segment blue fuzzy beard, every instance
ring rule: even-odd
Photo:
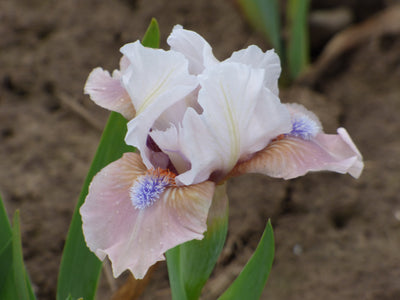
[[[292,119],[292,129],[289,135],[301,138],[307,140],[308,140],[315,136],[320,130],[320,128],[318,124],[313,120],[307,116],[305,115],[301,115],[303,116],[296,116],[296,117]]]
[[[154,204],[160,197],[166,188],[172,185],[173,178],[169,177],[169,172],[161,172],[158,170],[151,170],[146,174],[138,177],[134,184],[130,187],[130,196],[133,206],[137,209],[141,210],[146,208]]]

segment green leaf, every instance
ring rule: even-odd
[[[158,23],[156,19],[154,18],[153,17],[150,23],[142,40],[142,45],[153,48],[159,48],[160,39],[160,35]]]
[[[172,249],[167,252],[167,262],[173,299],[199,299],[201,292],[213,269],[222,250],[226,238],[228,223],[228,199],[226,193],[226,184],[217,187],[214,195],[207,222],[207,229],[202,240],[193,240],[180,245]]]
[[[13,220],[12,239],[12,243],[13,265],[14,281],[15,281],[18,299],[29,299],[28,289],[26,284],[25,277],[25,271],[23,263],[21,243],[20,230],[19,215],[19,211],[17,210],[14,215]]]
[[[307,25],[308,9],[309,11],[310,0],[290,0],[288,4],[287,12],[289,27],[288,54],[288,66],[291,78],[294,79],[305,69],[309,62],[309,37]]]
[[[272,266],[274,255],[274,244],[273,229],[269,220],[255,252],[234,282],[232,284],[218,300],[239,300],[243,299],[254,300],[260,299],[263,290]]]
[[[179,245],[174,248],[167,251],[166,256],[170,286],[173,300],[186,300],[187,298],[186,292],[182,281],[181,272],[181,268],[180,253],[181,245]]]
[[[0,291],[4,290],[3,287],[10,271],[7,271],[11,268],[12,256],[12,232],[11,228],[5,208],[0,196]],[[0,297],[2,293],[0,292]]]
[[[14,215],[13,228],[11,228],[3,203],[0,196],[0,246],[1,244],[0,253],[0,299],[17,299],[26,300],[24,299],[32,300],[36,299],[32,289],[31,284],[24,265],[22,253],[20,231],[19,214],[18,210]]]
[[[279,5],[277,0],[238,0],[238,2],[245,14],[247,18],[255,29],[263,33],[275,49],[280,57],[283,58],[283,50],[281,38],[281,27],[280,18]]]
[[[87,176],[77,205],[75,209],[69,231],[67,237],[61,263],[57,291],[57,299],[66,299],[69,295],[74,299],[81,297],[88,299],[94,299],[102,264],[94,254],[87,248],[82,231],[82,223],[79,210],[85,199],[88,192],[88,187],[94,175],[109,163],[119,158],[128,149],[124,141],[124,137],[126,133],[126,120],[120,115],[113,112],[111,114],[103,134],[96,154],[91,167]]]
[[[12,235],[11,226],[9,222],[7,214],[1,197],[0,195],[0,245],[3,245],[9,241]]]
[[[12,263],[12,238],[10,237],[11,238],[7,241],[3,243],[2,241],[1,246],[2,244],[0,251],[0,291],[1,291],[7,279]]]
[[[107,123],[94,159],[86,179],[72,218],[63,253],[58,280],[57,295],[57,300],[84,298],[85,300],[94,299],[102,265],[101,261],[87,248],[82,231],[82,223],[79,208],[83,203],[88,192],[88,187],[94,175],[111,162],[121,157],[123,153],[135,150],[131,147],[127,146],[124,141],[127,128],[127,121],[118,113],[112,112]],[[149,27],[143,40],[143,45],[150,47],[158,47],[159,43],[159,32],[157,22],[153,19]]]

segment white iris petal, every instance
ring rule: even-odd
[[[250,66],[254,68],[259,68],[263,69],[265,73],[264,80],[264,85],[269,89],[277,96],[279,92],[278,85],[278,79],[280,75],[281,71],[280,59],[273,49],[263,52],[257,45],[252,45],[247,48],[234,52],[231,57],[226,60],[226,62],[237,62],[245,64]]]
[[[128,123],[128,132],[125,139],[126,143],[134,146],[141,150],[141,154],[144,162],[147,167],[153,167],[150,157],[150,151],[146,146],[146,142],[148,134],[154,123],[164,111],[186,97],[195,90],[198,84],[197,77],[188,73],[188,60],[180,53],[173,51],[166,51],[159,49],[154,49],[143,47],[138,40],[137,42],[128,44],[121,48],[121,52],[130,60],[130,65],[125,73],[122,77],[122,82],[130,97],[137,113],[136,117]]]
[[[191,74],[199,74],[207,67],[209,67],[218,63],[218,60],[214,56],[212,52],[212,48],[204,38],[197,33],[193,31],[183,29],[182,25],[176,25],[168,38],[167,42],[170,46],[172,50],[182,53],[189,61],[189,70]]]
[[[223,175],[230,171],[239,160],[265,147],[277,135],[290,131],[291,126],[289,113],[276,96],[264,87],[264,71],[260,69],[255,69],[241,63],[222,63],[215,67],[207,69],[199,78],[201,89],[197,100],[204,111],[200,114],[189,108],[182,121],[182,127],[178,129],[178,137],[182,154],[190,161],[191,169],[176,178],[177,182],[187,185],[200,182],[207,179],[214,172],[218,172],[217,176]],[[164,144],[158,138],[160,148],[168,147],[168,142]]]

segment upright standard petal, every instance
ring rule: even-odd
[[[130,96],[136,111],[136,117],[128,123],[128,132],[125,140],[127,144],[137,147],[141,152],[142,157],[146,166],[151,167],[152,165],[149,157],[151,156],[150,150],[146,147],[146,143],[149,132],[154,123],[165,110],[186,97],[195,90],[198,84],[196,77],[188,73],[188,62],[182,54],[174,51],[166,51],[159,49],[146,48],[138,42],[128,44],[121,48],[121,52],[132,62],[122,77],[123,84]]]
[[[208,70],[200,78],[201,89],[197,100],[204,111],[200,114],[189,108],[183,119],[182,126],[177,128],[177,133],[182,154],[191,163],[191,169],[176,178],[177,182],[187,184],[197,183],[208,179],[211,174],[217,179],[229,172],[238,161],[245,158],[250,154],[262,149],[276,136],[290,130],[290,118],[287,109],[280,103],[278,98],[263,86],[264,72],[259,69],[254,69],[246,65],[235,63],[222,63],[216,67]],[[156,142],[162,150],[172,148],[170,142],[166,139],[161,140],[154,136]]]
[[[121,113],[127,120],[132,119],[135,115],[135,109],[125,88],[121,85],[121,81],[120,79],[121,75],[119,71],[115,70],[112,77],[109,72],[104,70],[101,68],[95,68],[90,74],[85,85],[84,92],[89,95],[92,100],[98,105],[109,110]]]
[[[83,230],[88,247],[102,260],[108,255],[112,263],[113,271],[115,277],[119,276],[124,270],[129,269],[137,279],[143,278],[150,266],[159,261],[164,259],[163,253],[177,245],[193,239],[202,239],[206,226],[207,216],[215,186],[213,182],[204,182],[197,185],[181,187],[168,186],[163,190],[156,190],[159,194],[157,199],[147,205],[142,205],[135,200],[132,188],[137,189],[137,184],[148,172],[139,155],[134,153],[126,153],[122,158],[112,163],[99,172],[94,178],[89,188],[89,193],[80,211],[83,223]],[[144,193],[148,193],[147,186],[145,181]]]
[[[363,166],[362,157],[347,132],[344,128],[338,128],[338,135],[319,133],[312,139],[304,139],[299,137],[287,135],[274,141],[261,151],[255,154],[252,158],[245,162],[238,164],[231,173],[232,176],[247,173],[261,173],[273,177],[288,179],[294,178],[305,174],[310,171],[332,171],[340,173],[348,173],[353,177],[358,178],[362,172]]]
[[[260,68],[264,70],[265,74],[264,81],[264,85],[269,89],[278,97],[279,92],[278,85],[278,80],[281,73],[281,68],[279,56],[275,52],[274,50],[270,50],[263,52],[258,46],[254,45],[250,45],[248,48],[237,51],[233,53],[231,57],[224,61],[229,62],[237,62],[245,64],[250,66],[254,68]]]
[[[211,46],[207,42],[206,40],[194,31],[186,30],[180,25],[176,25],[167,40],[167,42],[170,46],[172,50],[177,51],[183,54],[189,61],[189,72],[192,74],[198,74],[202,73],[205,68],[215,65],[218,61],[213,55]]]

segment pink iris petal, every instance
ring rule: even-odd
[[[341,173],[348,173],[353,177],[358,178],[362,172],[363,166],[362,157],[347,132],[344,128],[339,128],[337,135],[318,133],[315,138],[307,140],[296,137],[288,136],[277,140],[273,142],[264,149],[254,155],[251,159],[236,166],[231,175],[236,175],[246,173],[260,173],[279,178],[289,179],[304,175],[310,171],[321,171],[326,170]]]
[[[189,72],[192,74],[200,74],[205,68],[216,64],[218,61],[213,55],[211,46],[207,42],[206,40],[194,31],[186,30],[180,25],[176,25],[167,40],[167,42],[170,46],[172,50],[182,53],[189,61]]]
[[[144,47],[138,41],[126,45],[121,48],[121,52],[130,60],[131,64],[122,77],[123,84],[130,96],[135,107],[137,114],[135,118],[128,123],[128,131],[125,140],[128,145],[132,145],[138,148],[141,152],[142,157],[145,164],[149,168],[153,166],[150,158],[152,155],[151,150],[147,148],[146,143],[148,135],[156,120],[170,107],[176,103],[183,100],[195,90],[198,85],[197,79],[194,75],[190,75],[188,71],[188,60],[181,54],[174,51],[165,51],[161,49],[153,49]]]
[[[146,174],[147,170],[139,155],[134,153],[125,153],[122,158],[110,164],[99,172],[94,178],[90,186],[88,195],[80,210],[83,223],[83,230],[88,247],[102,260],[108,255],[112,263],[113,271],[115,277],[119,276],[124,270],[129,269],[136,278],[143,278],[149,267],[158,261],[163,260],[165,251],[187,241],[194,239],[202,239],[206,226],[207,216],[215,186],[212,182],[204,182],[197,185],[181,187],[167,187],[157,200],[151,205],[142,209],[135,208],[130,197],[131,188],[137,179]]]
[[[132,119],[135,115],[135,110],[130,100],[130,98],[126,90],[122,87],[120,79],[121,75],[119,71],[114,71],[112,76],[106,71],[101,68],[95,68],[90,74],[87,80],[84,90],[85,94],[91,95],[89,96],[96,104],[109,110],[121,113],[126,119]]]
[[[281,68],[279,56],[275,52],[274,50],[270,50],[263,52],[257,45],[251,45],[247,48],[239,51],[234,52],[231,57],[224,61],[229,62],[237,62],[245,64],[250,66],[254,68],[259,68],[263,69],[265,73],[264,82],[265,87],[269,88],[277,97],[279,93],[278,84],[278,80],[281,73]]]

